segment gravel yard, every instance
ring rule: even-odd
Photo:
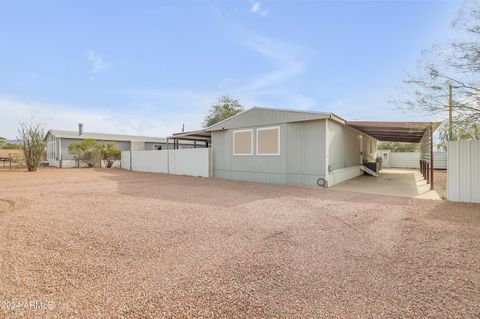
[[[219,317],[310,318],[480,318],[480,205],[455,203],[355,193],[330,189],[271,185],[124,171],[117,169],[43,169],[35,173],[19,172],[0,172],[0,317],[107,318]],[[47,309],[35,309],[31,302],[47,304]],[[14,301],[17,309],[10,309]]]

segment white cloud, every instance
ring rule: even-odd
[[[97,53],[93,50],[89,50],[87,56],[88,62],[89,60],[92,64],[91,73],[95,74],[101,71],[105,71],[111,68],[111,65],[105,62],[103,58]]]
[[[268,10],[264,8],[261,2],[254,1],[251,6],[249,11],[255,14],[257,14],[264,17],[268,15]]]
[[[243,84],[232,87],[228,90],[233,95],[261,106],[283,107],[305,109],[316,107],[316,100],[305,95],[295,88],[295,83],[291,80],[305,71],[308,58],[310,52],[307,49],[290,44],[285,43],[253,33],[243,31],[241,35],[244,40],[240,43],[249,49],[259,53],[266,61],[272,65],[272,69],[267,72],[255,75],[248,81]],[[269,100],[271,103],[262,103],[263,100]],[[234,83],[238,83],[238,81],[228,80]]]
[[[133,112],[103,110],[81,107],[74,107],[66,105],[52,104],[0,98],[0,112],[2,116],[0,120],[0,135],[10,139],[18,136],[18,121],[33,121],[40,124],[46,129],[56,129],[76,131],[79,122],[84,123],[84,129],[88,132],[141,135],[163,137],[170,135],[181,130],[181,125],[185,124],[186,129],[193,130],[199,128],[202,119],[205,114],[205,109],[193,110],[187,117],[181,112],[173,113],[161,109],[151,110],[143,113],[137,109]]]
[[[301,54],[300,49],[294,46],[285,44],[266,37],[251,35],[243,44],[247,47],[255,51],[271,61],[270,62],[276,66],[275,70],[258,76],[247,86],[251,89],[259,89],[277,84],[289,78],[302,72],[305,68],[305,63],[300,56]]]

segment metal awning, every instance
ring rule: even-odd
[[[171,134],[173,135],[167,138],[171,139],[188,140],[206,141],[210,141],[211,139],[211,132],[209,131],[202,130],[199,130],[195,131],[182,132]]]
[[[401,142],[419,143],[427,130],[429,130],[432,126],[433,131],[441,124],[438,122],[367,122],[348,121],[346,124],[373,137],[380,141]]]

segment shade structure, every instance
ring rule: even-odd
[[[441,123],[435,122],[366,122],[348,121],[347,124],[358,130],[363,132],[375,138],[380,141],[401,142],[420,143],[424,134],[432,127],[434,131],[439,125]]]

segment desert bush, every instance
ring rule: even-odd
[[[11,158],[12,162],[13,165],[18,168],[22,168],[26,167],[25,160],[26,159],[22,156],[18,154],[11,154]]]
[[[46,141],[44,141],[45,132],[39,124],[20,122],[19,135],[20,135],[21,145],[24,155],[25,164],[29,172],[30,171],[36,171],[40,164],[42,160],[42,156],[46,146]]]
[[[95,140],[91,139],[86,139],[81,142],[73,143],[69,145],[69,151],[73,156],[75,160],[79,163],[81,161],[86,163],[90,167],[94,167],[96,163],[98,163],[100,159],[101,152],[101,148],[99,144]]]
[[[120,159],[121,154],[121,150],[113,143],[102,143],[100,146],[100,155],[101,159],[105,161],[106,163],[107,168],[111,168],[116,159],[117,160]]]

